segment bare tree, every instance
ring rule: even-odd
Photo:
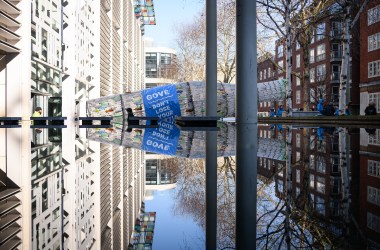
[[[178,55],[179,81],[204,80],[205,76],[205,48],[206,44],[205,35],[205,11],[198,15],[191,23],[178,25],[177,30],[178,36],[176,41],[178,46]],[[217,2],[217,59],[218,81],[229,83],[235,81],[236,69],[236,13],[235,0],[222,0]],[[260,53],[264,53],[268,44],[271,44],[273,37],[263,30],[259,30],[258,38],[257,42]]]
[[[285,39],[286,57],[286,62],[287,98],[287,107],[291,116],[292,106],[292,75],[300,78],[303,91],[304,101],[304,110],[309,110],[309,98],[310,92],[308,87],[310,76],[309,54],[308,47],[314,36],[315,25],[329,14],[327,7],[333,2],[330,0],[304,0],[298,1],[288,0],[284,1],[278,0],[258,0],[259,8],[266,10],[267,15],[262,15],[258,17],[259,23],[266,28],[271,30],[277,35],[279,39]],[[292,71],[292,47],[297,41],[303,52],[304,72],[297,74]]]

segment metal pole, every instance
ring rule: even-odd
[[[257,179],[257,77],[257,59],[256,36],[256,1],[246,0],[236,0],[236,49],[237,53],[236,76],[236,97],[237,115],[236,119],[237,123],[236,148],[236,249],[256,249],[256,213]]]
[[[60,154],[60,158],[61,176],[60,174],[61,182],[61,187],[60,185],[61,193],[61,206],[60,210],[61,222],[61,236],[60,245],[61,249],[64,249],[64,199],[64,195],[62,192],[64,189],[64,167],[62,161],[62,153]],[[64,68],[63,63],[64,63],[64,59],[63,52],[64,54],[63,45],[63,24],[64,20],[63,17],[64,13],[63,8],[64,8],[63,4],[63,0],[61,0],[61,10],[60,14],[61,20],[60,25],[61,39],[60,43],[61,51],[61,56],[60,61],[61,65],[61,70],[59,74],[59,81],[61,89],[62,87],[62,81]],[[60,147],[62,148],[62,141]]]
[[[217,154],[216,147],[217,135],[215,131],[207,131],[206,134],[206,249],[216,250],[217,215]],[[217,10],[216,0],[207,0],[206,3],[206,116],[217,116],[217,109],[216,105],[217,101],[217,34]]]

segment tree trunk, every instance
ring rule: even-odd
[[[285,19],[286,39],[286,71],[287,91],[287,114],[288,116],[292,116],[292,83],[291,79],[292,67],[292,53],[291,32],[291,26],[290,22],[291,8],[291,0],[287,0],[286,3]]]
[[[286,214],[285,221],[285,239],[288,245],[288,249],[291,249],[289,248],[290,238],[290,218],[291,210],[292,188],[292,164],[291,160],[292,156],[292,125],[288,126],[286,137],[287,135],[286,148],[286,193],[285,191],[286,197],[286,210],[285,216]]]
[[[348,4],[345,9],[344,22],[343,27],[344,25],[343,32],[343,42],[342,40],[343,45],[343,49],[342,62],[340,78],[339,100],[339,110],[343,112],[343,115],[347,101],[346,98],[347,85],[349,82],[349,78],[348,74],[349,70],[350,52],[350,29],[351,25],[350,14],[350,7]]]

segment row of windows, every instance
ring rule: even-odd
[[[259,79],[262,80],[268,78],[274,77],[274,72],[270,70],[272,69],[270,68],[266,69],[265,69],[259,73],[260,75]]]
[[[326,30],[326,23],[323,22],[323,23],[318,24],[316,30],[313,30],[312,38],[311,43],[314,43],[314,36],[315,38],[316,42],[325,38]],[[279,45],[277,48],[277,57],[279,58],[283,57],[284,53],[284,45]],[[298,41],[296,43],[296,49],[297,51],[300,47],[300,45]],[[332,23],[332,28],[333,30],[335,26]]]

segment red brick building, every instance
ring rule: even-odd
[[[339,86],[342,58],[342,42],[343,24],[340,16],[332,14],[316,25],[315,25],[311,42],[307,48],[302,48],[297,41],[292,46],[292,98],[293,101],[292,106],[294,110],[303,110],[309,105],[310,110],[315,110],[320,96],[337,106],[339,102]],[[359,55],[354,51],[358,51],[358,40],[354,33],[351,45],[351,66],[350,83],[351,88],[349,100],[351,101],[353,106],[359,106],[359,93],[358,89],[359,83],[359,76],[358,69]],[[276,44],[275,63],[279,66],[275,76],[278,79],[286,77],[286,56],[285,43],[284,39],[279,39]],[[309,51],[309,70],[305,70],[304,54],[305,49]],[[304,78],[305,71],[309,74],[309,79]]]
[[[268,53],[258,59],[257,68],[257,82],[259,83],[271,81],[272,81],[278,78],[275,77],[276,66],[274,62],[274,57],[272,54]],[[270,111],[270,108],[275,108],[273,109],[277,110],[277,102],[259,102],[258,107],[258,111],[259,115],[267,116],[269,111]]]
[[[362,12],[360,16],[360,114],[364,115],[364,110],[370,102],[374,102],[376,104],[378,115],[380,112],[380,0],[370,0],[366,7]],[[364,0],[360,1],[364,3]]]

